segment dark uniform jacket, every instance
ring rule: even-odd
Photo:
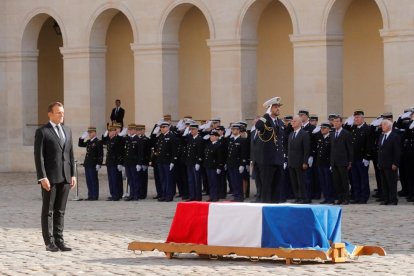
[[[393,164],[399,167],[401,155],[401,141],[400,136],[396,133],[392,131],[388,136],[386,140],[382,143],[384,137],[384,133],[380,137],[378,147],[378,167],[385,169],[391,169]]]
[[[170,130],[168,133],[159,135],[158,138],[155,148],[155,155],[157,159],[157,163],[162,164],[168,164],[172,163],[176,164],[178,160],[178,140],[174,133],[173,134]]]
[[[204,145],[205,141],[200,135],[199,135],[194,138],[191,134],[187,136],[186,137],[186,154],[185,163],[188,167],[189,166],[197,164],[201,165],[203,160]]]
[[[328,133],[326,138],[321,134],[323,133],[318,133],[318,135],[316,135],[317,146],[316,147],[316,154],[315,156],[316,160],[314,161],[317,167],[330,167],[330,154],[331,140]]]
[[[83,167],[94,167],[97,165],[102,165],[103,161],[103,146],[102,142],[97,138],[92,139],[94,140],[87,140],[85,143],[84,139],[79,138],[78,146],[81,147],[86,147],[86,153],[83,165],[85,166]]]
[[[107,147],[106,160],[106,165],[109,166],[115,166],[123,164],[123,137],[117,135],[113,137],[105,139],[105,143]]]
[[[239,135],[237,138],[230,138],[228,146],[227,157],[226,163],[228,168],[239,168],[237,167],[248,165],[248,145],[247,147],[248,140],[240,137]]]
[[[372,139],[373,133],[370,127],[365,123],[360,127],[353,125],[350,129],[350,130],[352,137],[352,141],[354,152],[354,161],[365,159],[367,160],[371,160],[372,158]]]
[[[34,154],[37,176],[38,180],[46,178],[52,183],[70,183],[71,179],[74,175],[74,168],[75,164],[73,150],[71,129],[63,125],[61,126],[66,138],[64,146],[60,144],[59,139],[52,125],[49,123],[36,130],[34,149]]]
[[[138,139],[137,135],[133,135],[135,136],[125,136],[123,140],[124,147],[123,154],[123,158],[124,166],[134,166],[138,165]]]
[[[343,128],[337,138],[335,138],[336,130],[335,130],[330,133],[331,145],[331,166],[337,165],[338,166],[348,166],[353,160],[353,156],[352,137],[350,133]]]
[[[295,132],[290,133],[289,137],[288,152],[288,166],[291,168],[301,168],[304,164],[308,164],[308,160],[310,153],[310,138],[308,133],[302,129],[300,129],[297,134],[295,138],[293,138]]]
[[[138,157],[137,164],[140,165],[144,165],[148,166],[149,162],[150,162],[151,148],[151,142],[149,138],[147,136],[143,135],[141,136],[137,135],[137,142],[138,140],[137,147],[137,153]]]
[[[121,127],[123,127],[123,118],[124,120],[125,110],[121,107],[120,106],[118,112],[116,112],[116,108],[113,108],[110,117],[111,121],[116,121],[116,122],[121,124]]]
[[[261,119],[257,121],[255,125],[256,129],[260,131],[258,134],[263,143],[263,154],[260,156],[261,160],[257,160],[259,164],[270,165],[283,165],[285,161],[285,156],[283,143],[284,141],[284,124],[279,118],[273,121],[269,114],[265,114]]]
[[[213,144],[210,140],[206,146],[204,150],[203,165],[205,168],[210,169],[218,169],[222,170],[224,166],[224,159],[222,147],[221,143],[218,141]]]

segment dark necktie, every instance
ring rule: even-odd
[[[65,139],[63,134],[59,126],[60,125],[56,125],[56,127],[58,134],[59,139],[59,143],[63,146],[65,142]]]
[[[293,136],[292,140],[294,140],[296,137],[296,130],[293,134]]]
[[[337,139],[339,135],[339,131],[336,131],[335,138],[336,139]]]
[[[383,139],[381,145],[383,145],[387,138],[387,134],[385,134]]]

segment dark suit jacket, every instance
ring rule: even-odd
[[[250,143],[250,160],[253,162],[257,162],[261,160],[261,158],[263,150],[263,143],[259,138],[257,132],[257,130],[255,130],[251,132]]]
[[[125,111],[121,106],[116,114],[116,108],[113,108],[110,117],[111,121],[116,121],[117,123],[121,123],[122,127],[124,126],[123,121],[125,113]]]
[[[50,123],[49,123],[37,129],[35,136],[34,153],[35,163],[37,175],[37,179],[47,178],[52,183],[70,183],[71,179],[74,175],[74,159],[71,130],[67,126],[62,126],[66,139],[64,146],[60,145],[58,136]]]
[[[304,164],[308,164],[308,160],[310,152],[310,136],[305,130],[301,129],[297,134],[295,138],[293,139],[294,132],[290,133],[289,137],[288,150],[288,166],[291,168],[301,168]]]
[[[353,155],[352,136],[348,130],[342,129],[337,139],[335,136],[336,130],[330,133],[331,145],[331,166],[337,165],[340,166],[348,166],[353,160]]]
[[[382,133],[378,142],[378,167],[386,169],[391,169],[392,165],[399,167],[401,154],[401,143],[400,136],[392,131],[383,144],[381,145],[384,135]]]
[[[259,138],[263,144],[262,151],[261,155],[255,157],[258,163],[264,165],[283,165],[285,161],[284,154],[284,145],[283,147],[285,129],[284,124],[279,118],[275,123],[269,115],[265,114],[261,119],[257,121],[255,125],[256,129],[260,131]]]

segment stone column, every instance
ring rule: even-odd
[[[343,110],[343,86],[342,82],[343,72],[343,35],[291,35],[290,38],[294,48],[294,109],[295,113],[301,108],[307,108],[312,113],[318,114],[321,120],[325,120],[328,113],[335,113],[342,114]]]
[[[382,30],[381,34],[384,44],[384,91],[385,89],[384,105],[385,111],[393,112],[394,117],[402,113],[405,108],[412,107],[414,104],[414,52],[411,50],[414,49],[414,30]]]
[[[208,40],[208,46],[210,47],[211,65],[211,113],[213,117],[220,117],[222,120],[222,124],[226,125],[231,122],[250,119],[254,118],[256,111],[256,41],[224,40]]]
[[[135,108],[135,123],[144,123],[147,127],[147,131],[151,131],[152,126],[161,119],[164,113],[168,113],[172,115],[174,119],[178,118],[178,45],[144,44],[131,44],[131,48],[134,53]]]
[[[72,130],[76,159],[85,152],[76,146],[77,140],[91,123],[92,114],[91,105],[90,69],[89,64],[90,58],[89,48],[76,48],[62,47],[60,48],[64,61],[64,95],[65,117],[65,124],[69,126]]]

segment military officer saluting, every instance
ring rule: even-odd
[[[206,146],[204,150],[203,165],[206,171],[210,188],[210,197],[207,201],[215,202],[219,200],[218,188],[221,180],[221,173],[224,167],[224,160],[223,151],[220,142],[218,141],[220,135],[217,130],[213,129],[210,133],[209,141]]]
[[[85,172],[86,180],[88,191],[88,198],[85,200],[98,200],[99,196],[99,185],[98,172],[101,167],[103,160],[103,146],[101,141],[97,138],[96,133],[96,127],[90,127],[88,128],[87,132],[82,135],[79,139],[78,146],[81,147],[86,147],[86,153],[83,165],[85,168]]]
[[[117,135],[117,126],[108,126],[108,135],[104,142],[107,145],[106,163],[110,195],[112,195],[107,199],[110,201],[119,201],[122,197],[122,149],[123,151],[122,137]]]

